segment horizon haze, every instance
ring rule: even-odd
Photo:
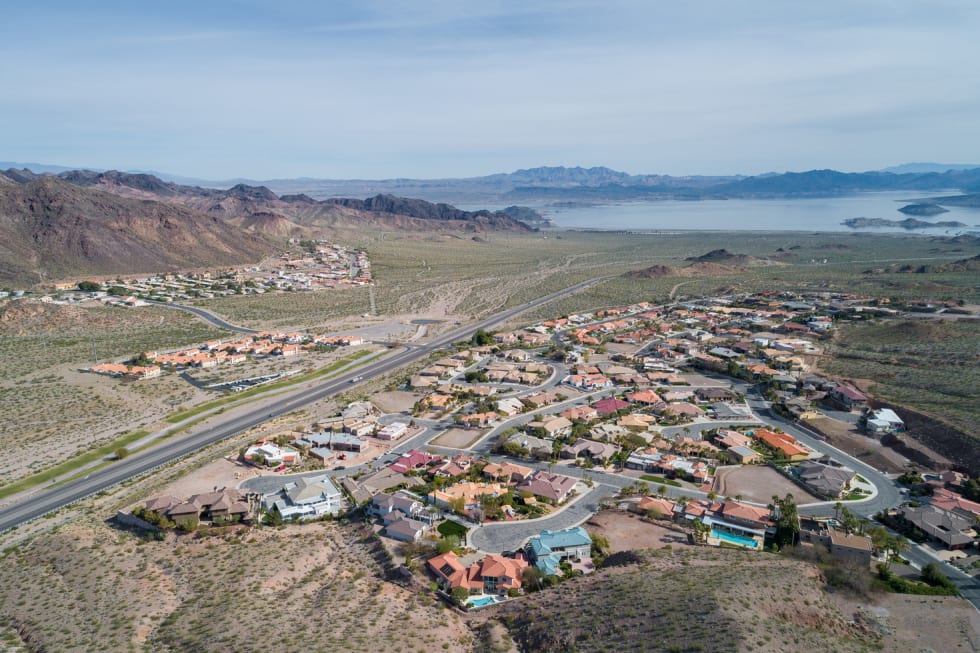
[[[271,4],[246,0],[232,5],[167,4],[165,8],[127,3],[18,5],[8,8],[0,33],[7,60],[22,62],[0,70],[0,81],[8,91],[0,105],[0,121],[18,127],[5,135],[4,159],[82,167],[161,171],[207,180],[297,178],[358,179],[475,177],[537,165],[601,165],[638,174],[725,175],[830,168],[852,171],[874,170],[906,161],[969,161],[980,131],[980,94],[970,62],[980,60],[980,5],[964,0],[914,4],[833,2],[791,7],[771,1],[736,6],[719,2],[693,7],[625,1],[602,5],[544,0],[461,7],[452,3],[397,6],[376,2]]]

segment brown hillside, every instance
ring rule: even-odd
[[[222,220],[192,210],[155,201],[131,199],[47,177],[19,185],[0,186],[0,281],[21,283],[91,274],[103,275],[154,272],[192,267],[208,267],[247,263],[270,253],[274,247],[267,240],[243,232]]]
[[[676,269],[663,265],[655,265],[644,269],[629,271],[624,276],[631,278],[644,278],[648,279],[675,276],[677,273]]]

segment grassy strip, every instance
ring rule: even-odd
[[[675,487],[682,487],[681,483],[677,482],[678,481],[663,478],[663,477],[651,475],[642,475],[641,480],[667,485]]]
[[[38,473],[12,483],[0,489],[0,499],[52,481],[57,478],[67,476],[82,467],[98,460],[149,435],[148,431],[138,430],[131,432],[120,438]],[[330,373],[369,354],[369,351],[362,350],[313,372],[303,375],[289,378],[283,381],[254,388],[232,396],[219,399],[176,414],[165,420],[171,423],[179,422],[204,412],[253,395],[311,380]],[[167,435],[172,435],[177,432],[191,427],[210,416],[202,415],[198,418]]]
[[[96,461],[111,454],[121,447],[125,447],[149,435],[149,431],[141,430],[135,430],[118,439],[89,451],[67,461],[38,473],[12,483],[0,489],[0,498],[4,498],[48,482],[71,473],[81,467]]]
[[[215,408],[259,394],[311,380],[330,373],[371,353],[365,349],[337,361],[321,369],[302,375],[288,377],[284,380],[258,386],[227,397],[220,398],[174,414],[164,420],[169,423],[175,424]]]
[[[468,529],[460,524],[451,520],[446,520],[437,527],[437,531],[444,536],[448,537],[454,535],[460,537],[461,540],[465,539]]]

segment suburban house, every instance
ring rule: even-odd
[[[466,427],[486,427],[500,416],[495,412],[482,412],[463,415],[456,415],[455,422]]]
[[[654,412],[660,415],[671,415],[688,420],[704,416],[706,411],[688,402],[674,402],[676,403],[660,404],[654,407]]]
[[[328,475],[314,477],[300,477],[287,483],[278,491],[264,496],[262,500],[263,509],[270,510],[275,508],[285,520],[293,519],[302,520],[318,518],[322,516],[339,514],[345,507],[342,493]]]
[[[464,510],[471,510],[480,506],[482,497],[488,495],[495,497],[499,497],[507,492],[507,488],[499,483],[480,483],[467,481],[440,489],[435,490],[428,495],[428,501],[444,509],[452,509],[453,503],[462,500]]]
[[[319,433],[307,434],[292,443],[298,446],[309,449],[311,454],[322,458],[326,457],[326,451],[317,450],[328,450],[348,451],[360,453],[369,449],[370,445],[367,441],[348,433],[328,431]]]
[[[579,420],[588,421],[598,417],[598,412],[590,406],[573,406],[566,409],[559,414],[561,416],[570,420]]]
[[[540,438],[524,433],[518,433],[507,439],[507,444],[513,443],[528,450],[532,455],[549,458],[551,457],[553,450],[553,440]]]
[[[809,456],[810,452],[799,444],[796,439],[789,435],[784,433],[778,433],[764,429],[757,429],[751,434],[758,440],[770,449],[793,462],[806,460]]]
[[[928,537],[941,543],[949,549],[963,549],[973,545],[977,534],[974,528],[974,521],[954,512],[948,511],[931,504],[926,504],[915,507],[907,506],[900,510],[899,515],[902,519],[925,533]]]
[[[197,494],[185,500],[172,496],[159,497],[148,501],[143,505],[146,510],[165,516],[182,527],[194,527],[200,522],[222,523],[249,519],[255,514],[254,495],[232,488],[224,488],[213,492]]]
[[[530,492],[536,497],[557,505],[563,503],[569,496],[577,482],[575,478],[538,470],[516,486],[516,490]]]
[[[575,374],[566,376],[561,382],[582,390],[593,391],[611,387],[613,386],[613,382],[601,373],[591,373],[587,374]]]
[[[674,518],[679,509],[677,504],[665,498],[644,496],[640,498],[639,501],[631,506],[632,511],[647,515],[652,514],[659,515],[659,518],[670,520]]]
[[[969,500],[957,493],[940,487],[933,490],[933,494],[929,501],[933,505],[941,509],[956,513],[966,518],[975,520],[980,519],[980,503]]]
[[[563,446],[560,451],[561,458],[575,458],[584,457],[596,464],[603,465],[607,464],[609,460],[619,452],[621,448],[620,446],[608,443],[596,442],[584,439],[579,439],[575,443]]]
[[[730,449],[734,447],[750,447],[753,441],[752,438],[740,432],[728,429],[719,429],[714,436],[714,440],[722,449]]]
[[[379,429],[375,435],[379,439],[389,441],[396,440],[405,435],[408,431],[409,427],[408,423],[396,421]]]
[[[735,446],[737,447],[732,447],[727,450],[728,454],[734,458],[739,464],[754,464],[762,461],[763,457],[760,453],[749,447],[745,446]]]
[[[886,408],[875,410],[875,411],[868,415],[865,424],[865,428],[868,433],[879,434],[899,432],[905,429],[904,421],[892,409]]]
[[[505,595],[509,590],[521,588],[521,578],[523,571],[528,565],[523,556],[511,558],[491,554],[465,568],[453,551],[430,559],[426,564],[436,577],[445,591],[450,592],[457,588],[464,588],[471,594],[496,594]]]
[[[639,413],[635,413],[622,416],[616,421],[616,425],[634,431],[644,431],[649,430],[650,426],[656,423],[656,418],[652,416]]]
[[[732,500],[721,503],[713,503],[704,510],[704,514],[700,516],[700,521],[711,528],[706,543],[718,546],[722,544],[757,550],[762,550],[766,533],[772,524],[768,509]]]
[[[854,563],[866,567],[872,562],[873,549],[871,538],[865,535],[848,533],[844,530],[831,525],[824,521],[807,518],[801,519],[800,542],[824,545],[833,557],[844,562]]]
[[[388,467],[394,471],[403,474],[410,471],[422,469],[440,459],[440,458],[414,448],[413,450],[401,454],[398,459],[393,464]]]
[[[392,539],[407,542],[417,542],[430,527],[427,523],[399,515],[382,529],[382,534]]]
[[[829,400],[848,411],[854,411],[863,408],[866,404],[868,399],[865,395],[854,388],[844,385],[840,385],[831,389],[827,396]]]
[[[807,460],[800,463],[795,467],[799,480],[822,496],[838,499],[849,490],[851,482],[856,475],[854,471],[847,468],[827,465],[820,462]]]
[[[663,398],[651,389],[644,389],[625,395],[625,398],[630,402],[645,405],[654,405],[663,402]]]
[[[90,372],[115,377],[125,377],[140,380],[158,377],[162,374],[162,370],[158,365],[140,366],[128,366],[123,364],[107,363],[93,365],[89,370]]]
[[[496,401],[496,406],[497,410],[507,416],[514,416],[523,412],[525,407],[523,402],[519,399],[515,397],[508,397]]]
[[[527,424],[527,430],[539,429],[546,435],[553,438],[562,436],[570,433],[573,425],[571,421],[564,417],[556,416],[552,416],[539,421],[534,421]]]
[[[660,472],[669,477],[680,476],[699,483],[705,483],[709,478],[708,467],[706,463],[702,461],[690,459],[673,454],[661,452],[654,448],[648,448],[644,450],[637,450],[628,457],[625,464],[625,468],[651,472]]]
[[[729,402],[733,401],[735,397],[733,392],[727,388],[719,387],[702,387],[695,390],[695,394],[701,401],[706,403],[723,402]]]
[[[299,462],[300,458],[300,452],[289,447],[281,447],[271,442],[260,442],[258,444],[248,447],[243,454],[243,458],[249,462],[258,463],[263,463],[270,466],[289,465],[293,465]]]
[[[592,406],[600,416],[608,416],[617,413],[618,411],[630,408],[630,403],[620,399],[609,397],[595,402]]]
[[[483,475],[493,480],[508,483],[518,483],[524,481],[533,471],[531,468],[506,461],[502,463],[488,463],[482,470]]]
[[[366,514],[371,517],[385,518],[397,514],[420,521],[432,522],[434,518],[421,501],[411,495],[401,492],[396,492],[392,494],[378,493],[371,498],[371,502],[366,508]]]
[[[475,460],[470,454],[464,453],[459,453],[450,460],[446,461],[431,468],[428,473],[431,477],[454,478],[465,475],[468,473]]]
[[[525,552],[530,562],[547,575],[556,575],[560,573],[560,563],[565,560],[574,560],[587,559],[591,557],[591,537],[585,529],[581,526],[559,531],[544,530],[537,536],[532,537],[525,548]]]

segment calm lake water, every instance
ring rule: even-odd
[[[727,200],[676,201],[672,200],[635,202],[563,208],[544,205],[534,207],[553,221],[558,228],[636,230],[689,230],[849,231],[920,233],[934,235],[950,235],[980,232],[980,209],[948,207],[949,212],[930,217],[908,216],[896,210],[913,201],[931,196],[958,194],[954,191],[943,193],[932,191],[928,194],[906,191],[899,192],[865,193],[841,197],[815,199]],[[842,220],[859,217],[899,220],[911,217],[927,222],[950,221],[965,223],[965,228],[931,228],[908,230],[897,227],[871,228],[856,230],[843,225]]]

